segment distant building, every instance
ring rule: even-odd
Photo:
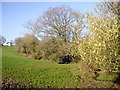
[[[12,46],[12,43],[11,42],[7,42],[2,45],[4,46]]]

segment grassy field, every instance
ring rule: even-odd
[[[15,49],[14,49],[10,47],[3,47],[2,55],[2,75],[4,80],[7,79],[9,80],[10,78],[15,80],[21,84],[31,84],[35,86],[33,87],[41,87],[39,86],[46,87],[50,86],[55,87],[75,87],[79,86],[79,80],[77,78],[80,74],[80,72],[73,69],[74,66],[75,68],[75,64],[57,64],[54,62],[47,61],[41,60],[37,60],[25,57],[23,55],[19,54],[16,53]]]
[[[82,76],[82,72],[80,72],[76,67],[79,65],[77,64],[58,64],[54,62],[42,60],[37,60],[30,58],[25,57],[21,54],[16,53],[15,49],[11,47],[3,47],[2,52],[2,76],[4,81],[8,81],[10,83],[19,84],[19,87],[28,87],[33,86],[31,87],[36,87],[49,88],[47,87],[61,88],[65,87],[66,88],[76,88],[76,87],[80,88],[87,87],[87,88],[92,87],[92,88],[97,87],[117,87],[113,82],[105,81],[99,81],[92,79],[92,76],[90,75]],[[102,75],[97,78],[99,79],[106,80],[112,80],[112,77],[108,75],[109,76],[104,76]]]

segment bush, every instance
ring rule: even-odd
[[[41,49],[43,53],[43,57],[44,59],[55,60],[56,62],[56,54],[58,51],[58,47],[60,44],[59,40],[58,40],[54,37],[47,37],[43,39],[41,43]]]
[[[118,63],[119,63],[117,59],[118,55],[118,45],[119,47],[118,40],[118,27],[117,25],[118,21],[116,19],[115,15],[111,14],[108,15],[108,17],[106,17],[106,20],[103,20],[102,17],[101,18],[99,14],[98,17],[94,16],[90,16],[93,14],[89,15],[88,16],[89,31],[90,29],[92,33],[93,33],[91,37],[87,40],[82,42],[82,43],[79,44],[79,49],[82,60],[86,61],[94,67],[95,69],[100,68],[102,70],[107,70],[111,72],[115,72],[118,71]]]
[[[58,51],[59,55],[59,63],[65,63],[76,62],[77,63],[81,58],[82,57],[78,54],[77,50],[78,51],[77,45],[75,43],[69,42],[70,43],[65,43],[60,46],[59,49],[59,53]]]
[[[77,52],[78,48],[77,50],[77,45],[76,44],[71,42],[65,43],[60,39],[59,38],[51,37],[47,37],[43,40],[42,41],[41,46],[41,50],[42,50],[44,54],[43,53],[43,58],[46,59],[58,62],[58,63],[62,63],[63,65],[63,63],[78,62],[80,60],[80,56]]]
[[[15,40],[16,44],[16,48],[18,49],[18,52],[24,53],[30,55],[34,58],[37,59],[41,59],[42,57],[42,52],[40,50],[40,42],[35,36],[27,34],[28,35],[26,35],[22,38],[18,38]]]

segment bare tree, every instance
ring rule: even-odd
[[[1,35],[0,36],[0,45],[3,45],[6,41],[5,37]]]
[[[34,36],[38,36],[37,35],[39,32],[38,28],[36,24],[36,20],[28,20],[23,26],[27,29],[28,33]]]
[[[84,16],[80,13],[76,11],[74,11],[70,8],[65,6],[59,6],[61,7],[52,8],[51,7],[48,11],[44,12],[43,16],[39,17],[37,21],[37,26],[39,26],[39,30],[45,33],[43,34],[46,36],[50,36],[59,37],[65,42],[70,42],[72,40],[76,40],[80,38],[79,36],[82,30],[83,26],[83,20]]]

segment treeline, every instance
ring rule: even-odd
[[[36,59],[41,59],[46,60],[44,59],[55,61],[62,64],[67,63],[83,61],[87,63],[87,65],[91,65],[93,69],[96,69],[107,70],[111,72],[118,72],[120,67],[119,68],[120,62],[120,55],[119,57],[120,51],[120,43],[119,18],[120,14],[119,5],[120,7],[119,2],[106,2],[102,3],[99,3],[96,8],[94,12],[88,12],[85,14],[83,14],[68,7],[64,6],[57,7],[53,8],[51,8],[43,13],[43,15],[39,17],[35,20],[31,20],[27,22],[24,26],[24,27],[28,29],[29,33],[25,35],[25,36],[21,38],[17,38],[15,41],[18,52],[27,54],[27,55],[32,57]],[[89,30],[89,34],[86,34],[82,35],[83,30]]]

